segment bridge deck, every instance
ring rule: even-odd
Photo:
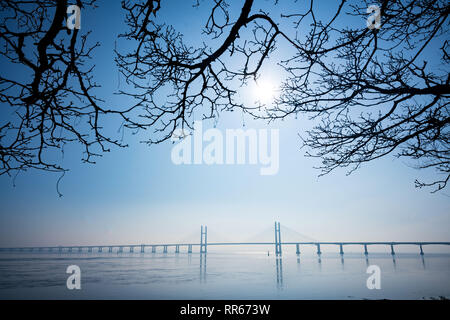
[[[151,247],[165,247],[188,246],[200,246],[200,243],[170,243],[166,244],[126,244],[104,245],[81,245],[59,246],[29,247],[0,248],[0,251],[30,250],[57,249],[61,249],[100,248],[119,248],[142,247],[146,248]],[[400,245],[416,245],[420,246],[431,245],[450,245],[450,242],[405,242],[392,241],[390,242],[281,242],[281,245],[336,245],[340,246],[351,245],[360,245],[364,246],[375,245],[391,245],[395,246]],[[207,246],[234,246],[271,245],[275,245],[275,242],[212,242],[207,244]]]

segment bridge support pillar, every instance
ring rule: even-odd
[[[62,251],[62,247],[60,245],[58,249],[59,253],[63,252]]]
[[[123,248],[124,247],[120,246],[118,252],[119,253],[123,253]]]
[[[275,222],[275,250],[276,256],[278,256],[282,254],[281,239],[280,224],[279,222]]]
[[[112,253],[113,249],[113,248],[111,245],[108,250],[109,253]]]
[[[141,245],[141,251],[139,252],[144,253],[145,251],[145,246],[143,245]]]
[[[129,248],[129,252],[132,253],[134,252],[134,247],[130,246]]]
[[[156,246],[152,246],[152,253],[155,253],[156,251]]]
[[[88,250],[89,253],[92,253],[92,247],[89,247]]]
[[[168,246],[166,245],[164,245],[163,249],[163,253],[167,253],[168,250],[167,249]]]
[[[424,255],[423,248],[422,249],[422,244],[418,245],[420,246],[420,255]]]
[[[390,245],[391,249],[391,255],[395,255],[394,246],[393,244]]]
[[[317,248],[317,254],[320,255],[321,254],[320,245],[319,243],[316,244]]]
[[[69,253],[72,253],[72,247],[69,247],[68,250]]]
[[[364,244],[364,254],[367,255],[368,255],[367,244]]]
[[[207,253],[207,226],[204,227],[204,229],[202,225],[201,228],[201,236],[200,249],[200,253]]]
[[[98,252],[102,253],[101,252],[103,251],[103,247],[98,247]]]
[[[190,243],[188,246],[188,253],[192,253],[192,246]]]
[[[340,254],[343,255],[344,253],[343,248],[343,244],[341,244],[343,243],[339,244],[340,248]]]
[[[78,250],[78,252],[82,252],[82,247],[79,247]]]
[[[179,253],[179,245],[176,245],[176,247],[175,252],[178,253]]]
[[[300,246],[297,242],[296,247],[296,254],[299,255],[300,255]]]

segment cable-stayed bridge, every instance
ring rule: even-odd
[[[104,245],[84,245],[68,246],[24,247],[0,248],[0,252],[57,252],[61,253],[84,252],[106,252],[110,253],[137,252],[143,253],[151,251],[153,253],[159,252],[168,253],[169,248],[175,248],[174,253],[179,253],[183,249],[189,253],[193,253],[193,248],[199,248],[200,254],[206,254],[209,246],[256,246],[254,245],[274,246],[276,256],[282,256],[282,247],[289,246],[295,246],[297,255],[300,255],[302,246],[315,246],[317,255],[321,254],[321,246],[326,245],[331,245],[339,248],[339,254],[344,255],[344,246],[355,245],[361,246],[364,250],[364,254],[368,256],[368,250],[369,246],[386,246],[390,247],[391,254],[395,255],[395,247],[399,245],[410,245],[418,247],[420,255],[424,255],[424,251],[423,247],[429,245],[450,245],[450,242],[352,242],[320,242],[299,233],[287,227],[283,226],[283,232],[290,233],[296,236],[300,240],[292,241],[282,241],[282,229],[279,222],[275,222],[273,231],[274,241],[259,241],[233,242],[208,242],[208,234],[206,226],[201,226],[200,242],[190,242],[155,244],[126,244]]]

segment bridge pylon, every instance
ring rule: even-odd
[[[207,226],[204,227],[204,229],[202,224],[201,229],[201,234],[200,249],[200,253],[207,253]]]
[[[280,224],[279,222],[275,222],[275,250],[276,256],[281,256],[282,252],[281,243],[281,239]]]

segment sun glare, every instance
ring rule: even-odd
[[[254,93],[255,100],[261,102],[259,103],[267,104],[273,101],[275,94],[275,87],[272,82],[266,79],[260,79],[255,82],[254,91],[253,95]]]

